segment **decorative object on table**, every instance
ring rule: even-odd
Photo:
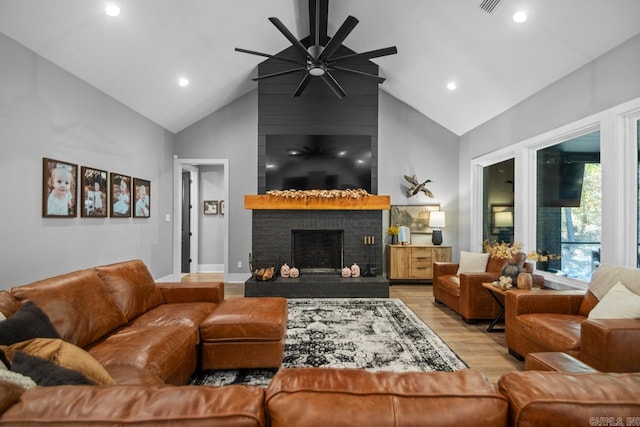
[[[409,245],[411,242],[411,232],[408,226],[401,226],[399,227],[398,238],[398,242],[402,245]]]
[[[204,215],[217,215],[218,213],[218,201],[214,200],[207,200],[203,201],[203,209]]]
[[[390,243],[393,245],[398,244],[398,236],[399,228],[396,226],[390,226],[387,231],[387,233],[390,237]]]
[[[299,277],[299,269],[295,267],[291,267],[289,273],[289,277],[291,278],[295,278]]]
[[[484,240],[483,245],[485,252],[489,253],[491,258],[498,259],[510,259],[517,255],[521,252],[522,248],[522,243],[517,243],[501,242],[499,243],[495,241],[491,242]]]
[[[432,230],[429,226],[429,220],[431,212],[440,210],[440,204],[423,204],[421,205],[392,205],[390,211],[389,220],[389,225],[400,226],[406,226],[410,228],[413,233],[420,234],[431,234]]]
[[[375,277],[377,274],[377,270],[376,266],[377,262],[377,256],[376,249],[375,236],[364,236],[364,246],[365,258],[366,266],[364,270],[361,274],[364,277]],[[373,252],[373,264],[371,258],[371,252]]]
[[[494,286],[503,290],[511,289],[513,287],[512,282],[513,284],[513,280],[511,277],[505,276],[500,276],[498,281],[493,282],[493,286]]]
[[[517,280],[517,288],[520,289],[524,289],[528,290],[532,288],[533,282],[532,275],[527,272],[523,272],[518,275]]]
[[[42,217],[77,217],[77,189],[78,165],[47,158],[43,158],[43,172]]]
[[[445,215],[444,211],[435,211],[430,213],[429,222],[429,227],[433,229],[432,236],[432,243],[435,245],[441,245],[443,241],[442,236],[442,232],[441,228],[445,228]]]
[[[404,179],[412,185],[407,191],[407,197],[412,197],[422,192],[428,197],[433,198],[434,196],[432,192],[425,187],[427,183],[431,182],[430,178],[423,182],[419,182],[416,175],[408,176],[410,175],[404,175]]]
[[[360,277],[360,268],[357,263],[353,263],[350,270],[351,270],[351,277],[356,277],[354,278]]]
[[[527,260],[536,263],[536,269],[543,271],[548,271],[549,265],[549,260],[557,260],[561,259],[561,255],[550,253],[548,251],[539,249],[531,252],[527,255]]]
[[[502,276],[509,277],[514,282],[516,282],[519,275],[525,271],[523,266],[521,264],[514,262],[510,262],[502,269],[501,274]]]
[[[290,268],[287,263],[285,263],[281,266],[280,271],[280,276],[284,278],[289,278],[290,276]]]
[[[345,266],[342,270],[341,273],[342,277],[346,278],[351,277],[351,270],[350,268]]]

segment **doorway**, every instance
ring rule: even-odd
[[[182,273],[198,273],[198,249],[201,245],[203,238],[198,226],[201,204],[198,185],[199,181],[199,166],[212,165],[222,166],[223,172],[223,186],[224,200],[228,200],[229,188],[229,180],[228,159],[180,159],[174,156],[174,207],[173,238],[173,263],[172,274],[174,280],[179,281]],[[223,247],[224,271],[225,281],[229,271],[228,260],[229,228],[228,215],[224,215],[221,219],[223,223]],[[189,175],[190,179],[185,181],[185,172]]]

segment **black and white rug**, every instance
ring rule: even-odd
[[[282,367],[313,367],[358,368],[399,372],[408,371],[453,371],[467,368],[466,364],[419,318],[400,299],[289,299],[288,304],[289,308],[288,327]],[[267,386],[277,369],[252,369],[246,370],[207,371],[194,374],[187,384],[219,386],[231,384],[246,384]]]

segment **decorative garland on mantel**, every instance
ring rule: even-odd
[[[344,190],[334,189],[332,190],[270,190],[266,192],[267,195],[272,196],[293,199],[304,199],[308,198],[327,199],[337,199],[341,198],[360,199],[371,196],[365,189],[348,189]]]

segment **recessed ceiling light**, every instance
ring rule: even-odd
[[[451,91],[453,91],[457,89],[457,85],[455,81],[451,81],[447,83],[446,87]]]
[[[515,13],[514,12],[513,19],[516,23],[522,23],[526,21],[527,20],[527,16],[526,12],[522,11],[519,11]]]
[[[180,87],[184,87],[188,85],[189,85],[189,80],[186,78],[181,78],[178,80],[178,84]]]
[[[120,13],[120,7],[117,5],[113,3],[107,3],[105,10],[105,13],[109,16],[110,16],[114,17],[119,15]]]

